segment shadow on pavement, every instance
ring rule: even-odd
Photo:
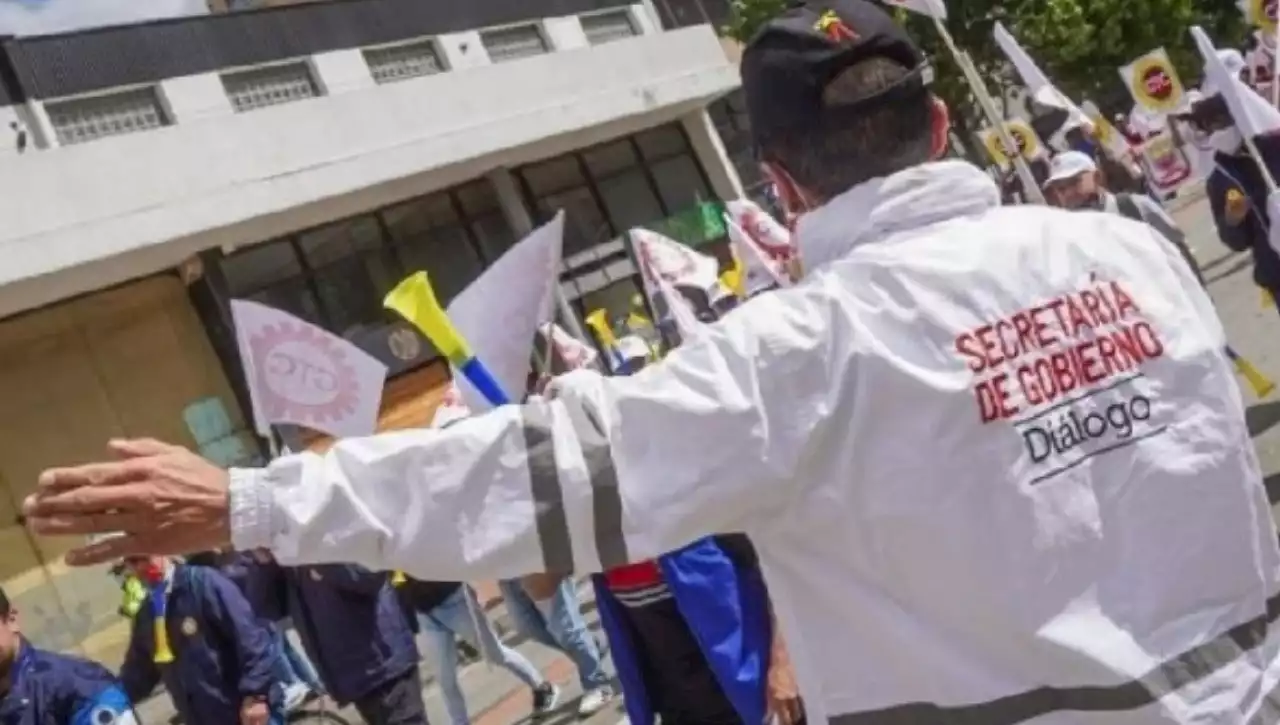
[[[1268,497],[1269,503],[1273,505],[1280,503],[1280,471],[1265,477],[1263,481]]]
[[[1246,414],[1247,424],[1251,437],[1256,437],[1280,424],[1280,402],[1269,402],[1255,405],[1247,409]]]
[[[1252,259],[1248,257],[1244,257],[1237,260],[1227,268],[1215,273],[1211,275],[1206,275],[1206,284],[1212,284],[1224,279],[1252,266]],[[1209,266],[1202,267],[1202,272],[1208,272]],[[1229,257],[1223,259],[1231,259]]]
[[[1215,268],[1229,261],[1241,258],[1237,253],[1229,252],[1225,254],[1200,265],[1201,270],[1206,273]]]

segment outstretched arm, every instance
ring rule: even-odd
[[[538,398],[523,406],[508,406],[439,431],[408,431],[340,442],[324,455],[302,454],[280,459],[266,469],[232,471],[233,537],[238,548],[270,547],[284,565],[350,560],[376,570],[402,570],[428,581],[507,578],[538,571],[592,571],[655,556],[710,533],[742,531],[785,505],[795,493],[794,474],[816,428],[833,406],[831,378],[845,363],[828,349],[827,310],[799,288],[760,297],[653,367],[632,378],[609,379],[584,370],[557,380],[553,399]]]
[[[787,507],[810,481],[797,470],[827,449],[826,420],[846,415],[847,391],[856,388],[859,330],[847,314],[839,314],[838,285],[827,292],[820,278],[752,300],[656,365],[631,378],[613,379],[582,370],[557,381],[553,397],[502,408],[440,431],[408,431],[342,441],[323,456],[307,453],[281,458],[264,469],[239,469],[227,474],[187,450],[155,441],[116,442],[112,448],[125,460],[47,471],[24,508],[37,534],[66,535],[125,532],[69,552],[67,562],[86,566],[139,552],[190,553],[232,543],[241,550],[268,548],[285,565],[350,562],[378,571],[400,570],[424,580],[474,580],[512,578],[532,572],[594,571],[660,555],[709,534],[752,530]]]

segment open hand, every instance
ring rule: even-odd
[[[46,471],[40,476],[37,491],[24,502],[24,514],[31,530],[38,535],[117,535],[70,551],[66,561],[73,566],[88,566],[134,555],[176,555],[220,548],[229,544],[228,473],[188,450],[154,440],[113,441],[109,448],[118,460]]]

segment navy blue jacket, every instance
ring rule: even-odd
[[[290,617],[308,656],[314,664],[327,691],[340,705],[354,702],[386,684],[416,670],[419,656],[411,627],[386,573],[376,573],[354,565],[330,565],[289,568],[260,564],[248,589],[262,592],[258,612],[274,619]]]
[[[1265,181],[1257,164],[1250,155],[1243,152],[1235,155],[1217,153],[1214,157],[1214,168],[1205,184],[1220,239],[1235,252],[1251,251],[1254,263],[1254,279],[1256,284],[1273,291],[1280,291],[1280,257],[1271,247],[1268,240],[1269,216],[1266,202],[1268,193]],[[1233,188],[1243,193],[1249,201],[1251,210],[1244,220],[1234,225],[1227,222],[1225,213],[1227,193]],[[1257,146],[1273,175],[1280,179],[1280,136],[1265,136],[1256,138]]]
[[[275,672],[279,655],[271,629],[255,614],[241,591],[217,569],[179,564],[173,572],[173,585],[168,597],[165,620],[174,662],[162,666],[154,663],[154,613],[148,601],[134,620],[132,636],[120,677],[131,700],[139,701],[149,695],[162,680],[185,725],[225,725],[238,722],[245,697],[266,695],[273,713],[280,712],[282,692]]]
[[[0,701],[0,725],[111,725],[135,722],[130,701],[114,676],[101,665],[85,660],[38,650],[23,640],[15,666],[13,681],[9,691]]]

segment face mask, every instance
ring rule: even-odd
[[[1243,139],[1238,129],[1232,128],[1223,129],[1213,132],[1209,138],[1209,146],[1219,153],[1228,154],[1233,154],[1237,152],[1243,144]]]

